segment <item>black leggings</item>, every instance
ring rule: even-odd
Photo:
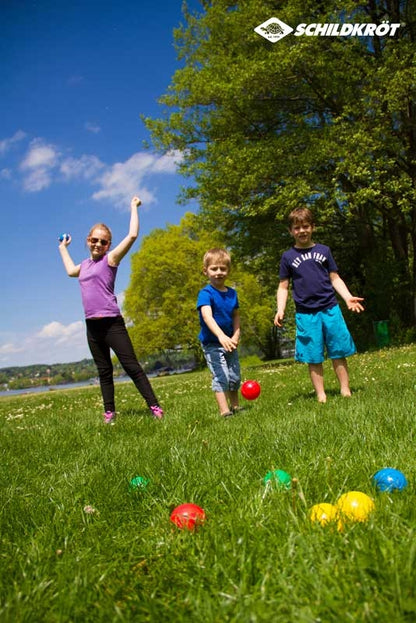
[[[115,411],[113,369],[110,348],[113,350],[126,373],[132,380],[149,407],[159,404],[147,377],[136,357],[131,340],[122,316],[106,318],[86,320],[88,344],[98,371],[101,390],[105,411]]]

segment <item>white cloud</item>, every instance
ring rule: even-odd
[[[76,178],[91,179],[96,177],[97,175],[105,166],[96,156],[83,155],[79,158],[68,158],[63,161],[60,166],[60,171],[64,176],[68,180]]]
[[[124,304],[125,298],[125,291],[121,291],[121,292],[116,294],[117,302],[119,307],[122,308]]]
[[[183,154],[177,150],[173,150],[168,152],[162,156],[156,159],[151,169],[151,172],[158,173],[166,173],[170,174],[176,172],[178,164],[180,164],[183,159]]]
[[[154,203],[156,199],[153,193],[146,188],[143,184],[144,179],[153,174],[173,174],[176,170],[177,163],[180,159],[178,152],[167,154],[159,157],[146,152],[137,152],[126,161],[122,163],[117,163],[111,166],[98,180],[99,185],[101,188],[93,194],[93,199],[98,200],[108,200],[112,201],[117,205],[125,205],[133,194],[138,193],[142,199],[146,204]]]
[[[36,363],[53,363],[78,361],[85,358],[91,358],[85,334],[85,325],[83,321],[78,321],[65,325],[56,320],[42,327],[38,332],[28,336],[15,335],[13,341],[9,340],[0,346],[0,367],[12,366],[29,365]]]
[[[32,141],[26,155],[21,164],[21,169],[24,170],[36,169],[41,167],[48,168],[52,168],[56,166],[58,162],[59,154],[53,145],[44,143],[42,139],[37,138]]]
[[[0,141],[0,154],[4,154],[8,152],[12,147],[15,144],[19,142],[25,138],[26,137],[26,133],[22,130],[18,130],[12,137],[1,140]]]
[[[90,132],[96,134],[100,133],[101,132],[101,128],[98,124],[91,122],[86,122],[84,125],[85,129]]]
[[[23,352],[24,348],[22,346],[18,346],[12,343],[7,343],[0,346],[0,361],[4,359],[4,358],[8,356],[16,353]]]
[[[116,204],[125,203],[126,197],[130,197],[139,191],[146,203],[151,203],[155,201],[154,196],[148,191],[142,187],[142,181],[147,171],[150,170],[153,164],[154,157],[150,154],[139,152],[130,157],[128,160],[122,163],[117,163],[108,168],[98,181],[100,189],[92,195],[95,200],[100,201],[104,199],[114,201]],[[142,196],[147,193],[146,197]]]
[[[66,326],[57,321],[53,321],[42,328],[35,336],[35,338],[46,339],[53,339],[58,341],[58,343],[64,343],[73,338],[79,336],[81,331],[84,338],[84,323],[81,321],[74,322]]]
[[[37,138],[32,141],[26,154],[19,167],[24,173],[23,185],[25,190],[29,192],[37,192],[50,186],[53,180],[54,169],[58,166],[60,155],[56,148],[52,144],[47,144],[41,139]]]
[[[38,168],[30,172],[24,179],[24,190],[31,192],[37,192],[49,187],[52,182],[52,176],[50,171],[44,168]]]
[[[79,157],[65,155],[58,147],[42,138],[37,138],[31,141],[19,165],[23,190],[30,193],[40,192],[53,184],[81,181],[87,182],[92,190],[92,200],[112,202],[117,207],[128,207],[131,196],[138,194],[146,206],[157,202],[155,191],[148,186],[154,175],[174,175],[183,155],[176,150],[160,156],[150,152],[136,152],[125,161],[108,164],[104,163],[95,155],[83,154]],[[13,137],[0,141],[0,150],[7,151],[10,145],[23,139],[26,135],[20,129]],[[13,179],[13,169],[6,167],[0,170],[0,179]],[[98,131],[98,126],[89,123],[89,131]]]

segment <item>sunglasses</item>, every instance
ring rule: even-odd
[[[89,241],[92,244],[96,244],[99,242],[102,246],[106,246],[109,245],[109,241],[108,240],[92,237],[91,238],[90,236]]]

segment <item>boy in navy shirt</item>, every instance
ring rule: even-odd
[[[312,237],[315,227],[312,212],[307,208],[297,208],[289,214],[289,230],[295,241],[294,246],[282,255],[279,274],[280,281],[277,293],[277,311],[274,321],[275,326],[282,327],[288,295],[290,281],[292,281],[293,297],[296,309],[296,335],[295,360],[308,363],[311,380],[319,402],[326,403],[323,374],[323,366],[325,346],[339,382],[341,395],[351,397],[348,369],[346,358],[356,352],[355,345],[347,327],[336,298],[335,291],[343,298],[349,310],[359,313],[365,309],[361,304],[362,298],[354,297],[338,274],[338,269],[328,246],[312,242]]]
[[[240,320],[238,299],[235,289],[225,286],[225,282],[231,267],[231,258],[227,251],[216,248],[210,250],[204,255],[203,264],[203,270],[209,280],[209,284],[199,291],[197,302],[201,329],[199,336],[208,367],[212,374],[212,388],[215,394],[221,417],[229,417],[239,410],[238,395],[238,390],[240,386],[240,367],[237,349],[240,336]]]

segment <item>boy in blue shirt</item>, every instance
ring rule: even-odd
[[[346,358],[356,352],[355,345],[347,327],[336,298],[335,291],[343,298],[349,310],[359,313],[365,309],[361,304],[362,298],[354,297],[338,274],[338,269],[329,247],[313,242],[312,237],[315,227],[312,212],[307,208],[297,208],[289,214],[289,230],[295,241],[294,246],[282,255],[279,274],[280,281],[277,293],[277,311],[274,321],[275,326],[282,327],[288,295],[290,279],[292,282],[293,294],[296,310],[296,335],[295,360],[308,363],[311,380],[319,402],[326,403],[323,374],[323,366],[325,346],[339,382],[341,395],[347,397],[351,396],[348,368]]]
[[[237,349],[240,336],[240,320],[238,298],[235,289],[225,286],[225,281],[230,271],[231,265],[231,257],[225,249],[214,248],[206,252],[203,259],[203,273],[208,276],[209,284],[199,291],[197,303],[201,328],[199,336],[208,367],[212,374],[212,388],[215,394],[221,417],[229,417],[239,410],[240,367]]]

